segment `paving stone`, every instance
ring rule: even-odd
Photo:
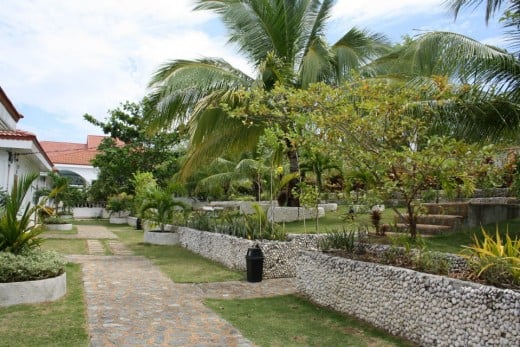
[[[88,253],[94,255],[103,255],[105,252],[104,248],[102,244],[99,240],[87,240],[87,243]]]
[[[243,337],[238,330],[207,307],[202,304],[203,298],[222,298],[226,299],[270,296],[295,293],[295,279],[276,279],[253,283],[239,281],[199,284],[180,284],[174,283],[146,258],[133,255],[119,240],[110,240],[107,245],[115,255],[109,256],[98,254],[84,255],[69,255],[68,260],[81,263],[87,304],[88,323],[92,346],[234,346],[245,347],[254,345]],[[89,250],[103,245],[99,240],[88,239]],[[105,228],[95,226],[87,231],[92,235],[107,235],[104,229],[97,233],[96,228]]]
[[[131,250],[127,249],[125,245],[121,242],[116,240],[111,240],[109,241],[108,242],[108,246],[114,255],[132,255],[133,253]]]

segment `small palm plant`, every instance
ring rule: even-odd
[[[141,206],[140,211],[141,215],[159,224],[161,233],[165,231],[165,225],[172,221],[174,214],[180,209],[186,212],[187,206],[183,203],[172,198],[172,193],[170,189],[163,189],[156,187],[149,191]]]
[[[24,249],[36,247],[42,242],[38,237],[43,231],[42,225],[33,223],[32,216],[42,208],[41,204],[32,205],[28,203],[23,207],[23,203],[32,183],[38,176],[38,174],[30,174],[20,178],[9,194],[5,195],[3,204],[0,207],[0,251],[10,252],[16,254],[20,254]]]

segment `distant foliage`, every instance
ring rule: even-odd
[[[260,206],[253,204],[256,213],[249,215],[234,211],[224,211],[219,213],[199,211],[193,212],[187,219],[186,226],[200,230],[221,233],[253,240],[259,239],[270,240],[286,240],[286,234],[277,223],[268,222],[266,213]]]

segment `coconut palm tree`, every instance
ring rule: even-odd
[[[355,28],[351,29],[334,44],[329,45],[324,38],[325,25],[335,1],[325,0],[290,1],[282,0],[199,0],[195,9],[213,11],[219,15],[229,32],[229,41],[237,45],[239,50],[256,70],[257,76],[252,78],[220,58],[205,58],[197,60],[175,60],[165,63],[154,75],[150,83],[152,101],[156,110],[148,116],[152,129],[167,128],[176,123],[183,122],[188,124],[191,135],[189,154],[183,168],[183,175],[187,175],[202,163],[207,162],[223,153],[236,154],[253,148],[264,131],[266,124],[246,123],[241,119],[230,117],[223,104],[233,107],[242,101],[237,91],[257,87],[269,90],[278,82],[295,88],[306,88],[310,83],[321,81],[336,83],[348,78],[352,72],[387,50],[386,40],[383,36]],[[298,158],[295,147],[287,140],[287,152],[292,172],[298,171]]]
[[[506,7],[503,17],[504,27],[510,29],[507,33],[512,48],[517,50],[515,54],[493,46],[484,44],[460,34],[448,32],[430,32],[408,40],[394,51],[370,65],[371,71],[380,74],[408,80],[417,87],[443,88],[441,76],[446,80],[459,86],[458,93],[442,100],[431,100],[432,104],[437,103],[440,107],[439,117],[432,120],[431,130],[435,133],[473,140],[498,142],[502,141],[515,142],[519,141],[517,133],[520,127],[520,65],[518,48],[520,43],[520,1],[486,0],[450,0],[449,4],[456,16],[462,7],[480,5],[486,1],[486,21],[502,8]]]

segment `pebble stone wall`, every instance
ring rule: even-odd
[[[398,335],[424,346],[520,346],[520,292],[506,290],[400,268],[330,256],[319,252],[301,251],[297,263],[297,290],[317,303],[354,316],[367,321],[393,334]]]
[[[264,255],[263,274],[264,279],[296,277],[296,259],[301,249],[316,249],[317,247],[319,236],[310,234],[308,235],[289,235],[290,241],[285,242],[275,241],[253,241],[228,235],[198,230],[184,227],[180,227],[178,231],[180,235],[180,244],[184,247],[202,256],[218,262],[229,268],[241,271],[246,271],[246,256],[248,248],[259,245]]]

